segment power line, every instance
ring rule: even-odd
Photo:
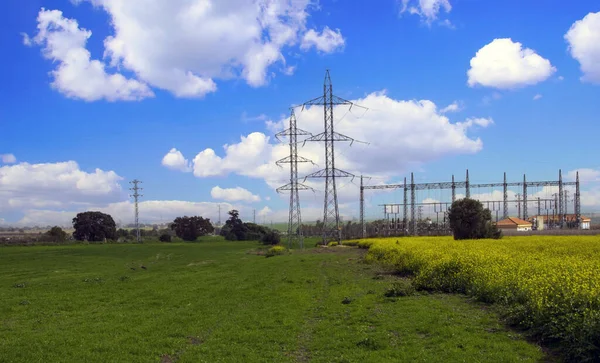
[[[138,188],[138,184],[143,182],[136,179],[130,182],[130,183],[134,185],[133,188],[129,188],[129,189],[134,191],[134,192],[131,196],[135,197],[134,198],[135,210],[135,220],[136,236],[136,240],[139,244],[141,241],[140,237],[139,220],[139,216],[138,201],[139,197],[141,197],[144,195],[139,194],[138,191],[144,189],[139,187]]]

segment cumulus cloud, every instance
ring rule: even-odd
[[[119,72],[108,76],[103,62],[90,59],[90,52],[84,47],[92,32],[80,28],[75,19],[65,19],[59,10],[41,11],[38,19],[40,32],[33,42],[46,44],[45,53],[60,65],[54,73],[56,87],[67,95],[88,100],[105,99],[137,99],[152,96],[149,86],[169,91],[179,98],[201,98],[217,89],[216,79],[243,78],[249,86],[258,87],[268,83],[275,64],[283,74],[292,74],[296,66],[286,65],[286,54],[294,48],[306,51],[312,48],[328,53],[343,48],[344,40],[340,30],[332,30],[326,26],[319,32],[307,26],[307,20],[311,12],[319,9],[312,0],[193,0],[71,0],[75,3],[89,2],[110,16],[111,35],[104,39],[104,62],[117,69],[126,70],[135,75],[136,80],[124,78]],[[24,44],[28,42],[30,36],[24,36]]]
[[[402,173],[411,167],[451,155],[476,153],[484,147],[481,139],[467,135],[474,129],[489,126],[494,122],[487,118],[469,118],[460,122],[453,122],[441,112],[433,102],[426,100],[395,100],[378,91],[354,102],[369,108],[366,113],[355,108],[349,111],[347,106],[336,106],[333,117],[344,121],[335,126],[338,132],[369,142],[369,145],[336,143],[336,167],[346,170],[356,175],[364,174],[385,180]],[[231,173],[264,180],[273,190],[289,181],[289,168],[279,167],[274,162],[289,155],[289,146],[285,142],[279,143],[261,132],[255,132],[240,138],[240,142],[230,145],[224,145],[222,154],[208,148],[197,154],[193,162],[194,175],[201,178],[227,175]],[[312,160],[317,166],[305,162],[299,165],[299,173],[301,177],[321,168],[325,165],[322,144],[309,142],[299,148],[300,155]],[[298,126],[314,134],[321,133],[323,112],[320,107],[310,107],[297,114]],[[338,192],[342,200],[355,200],[359,188],[349,179],[340,179]],[[316,189],[318,195],[323,191],[322,180],[308,179],[305,183]],[[284,118],[270,126],[287,127],[288,118]],[[387,130],[383,134],[378,130]]]
[[[543,96],[540,94],[536,94],[533,98],[533,100],[538,100],[542,98]]]
[[[572,57],[580,63],[581,71],[584,73],[580,80],[595,83],[600,83],[600,12],[587,14],[583,19],[574,22],[564,37],[570,46],[568,48]]]
[[[170,169],[183,171],[186,172],[191,171],[190,161],[186,160],[180,151],[173,147],[162,159],[162,165]]]
[[[107,73],[103,62],[91,59],[91,54],[86,48],[87,41],[91,36],[93,32],[80,28],[76,20],[65,18],[60,10],[46,10],[42,8],[38,15],[38,32],[32,39],[24,35],[24,43],[29,45],[33,43],[42,46],[43,55],[58,65],[50,74],[53,78],[51,86],[68,97],[90,101],[105,99],[109,101],[124,100],[131,101],[153,96],[153,93],[146,84],[133,79],[129,79],[119,73]]]
[[[438,18],[441,11],[448,13],[453,9],[449,1],[450,0],[402,0],[402,6],[400,12],[401,14],[408,11],[410,14],[419,15],[424,23],[429,25]],[[447,19],[441,22],[441,25],[452,27],[450,21]]]
[[[479,85],[486,87],[491,87],[501,89],[511,89],[533,85],[548,79],[552,74],[556,72],[556,68],[551,65],[550,61],[536,54],[534,50],[527,48],[523,48],[521,43],[517,42],[513,42],[510,38],[503,38],[501,39],[495,39],[490,43],[481,48],[471,60],[470,63],[471,68],[467,71],[468,79],[468,85],[472,87]]]
[[[90,173],[81,170],[75,160],[66,162],[34,164],[24,163],[0,167],[0,209],[7,211],[35,208],[64,208],[74,206],[97,203],[106,203],[122,199],[122,190],[119,182],[123,179],[113,171],[105,171],[98,169]]]
[[[322,52],[329,53],[343,48],[345,41],[339,29],[333,30],[326,26],[320,34],[312,29],[305,33],[303,37],[301,45],[301,49],[307,50],[314,46],[318,50]]]
[[[211,194],[212,198],[217,199],[224,200],[230,202],[240,201],[251,202],[258,202],[261,200],[259,196],[254,194],[246,189],[240,187],[232,188],[226,188],[224,189],[218,186],[212,187]]]
[[[5,164],[11,164],[16,163],[17,159],[16,158],[13,154],[7,153],[9,154],[0,154],[0,161]]]

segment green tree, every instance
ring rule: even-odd
[[[225,237],[225,239],[230,240],[241,240],[239,241],[247,240],[247,235],[249,231],[248,227],[243,223],[239,217],[239,212],[236,210],[232,210],[228,212],[229,218],[221,230],[221,235]]]
[[[473,199],[466,198],[455,201],[450,208],[448,216],[450,226],[453,232],[454,240],[490,238],[501,238],[502,234],[492,222],[492,217],[489,209],[484,209],[482,203]]]
[[[55,226],[45,233],[45,235],[46,239],[53,242],[61,242],[65,241],[67,237],[67,233],[61,228],[57,226]]]
[[[72,221],[75,231],[72,236],[77,240],[96,241],[102,241],[105,239],[111,239],[113,240],[117,239],[117,231],[115,222],[111,216],[98,211],[80,212]]]
[[[177,237],[181,238],[186,241],[195,241],[199,237],[213,232],[214,228],[209,220],[199,216],[188,217],[187,215],[183,217],[177,217],[171,225],[170,227],[175,233]]]

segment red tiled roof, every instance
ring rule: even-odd
[[[533,223],[514,217],[509,217],[509,218],[501,220],[497,222],[497,226],[501,227],[502,226],[523,226],[521,225],[531,226],[532,224]]]

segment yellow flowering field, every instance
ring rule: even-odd
[[[392,266],[399,272],[414,276],[413,283],[418,289],[468,294],[482,301],[502,305],[510,323],[528,329],[535,336],[545,342],[559,344],[571,359],[582,359],[600,356],[600,236],[513,236],[497,240],[470,240],[456,241],[448,237],[392,238],[358,240],[346,243],[369,249],[366,260]]]

